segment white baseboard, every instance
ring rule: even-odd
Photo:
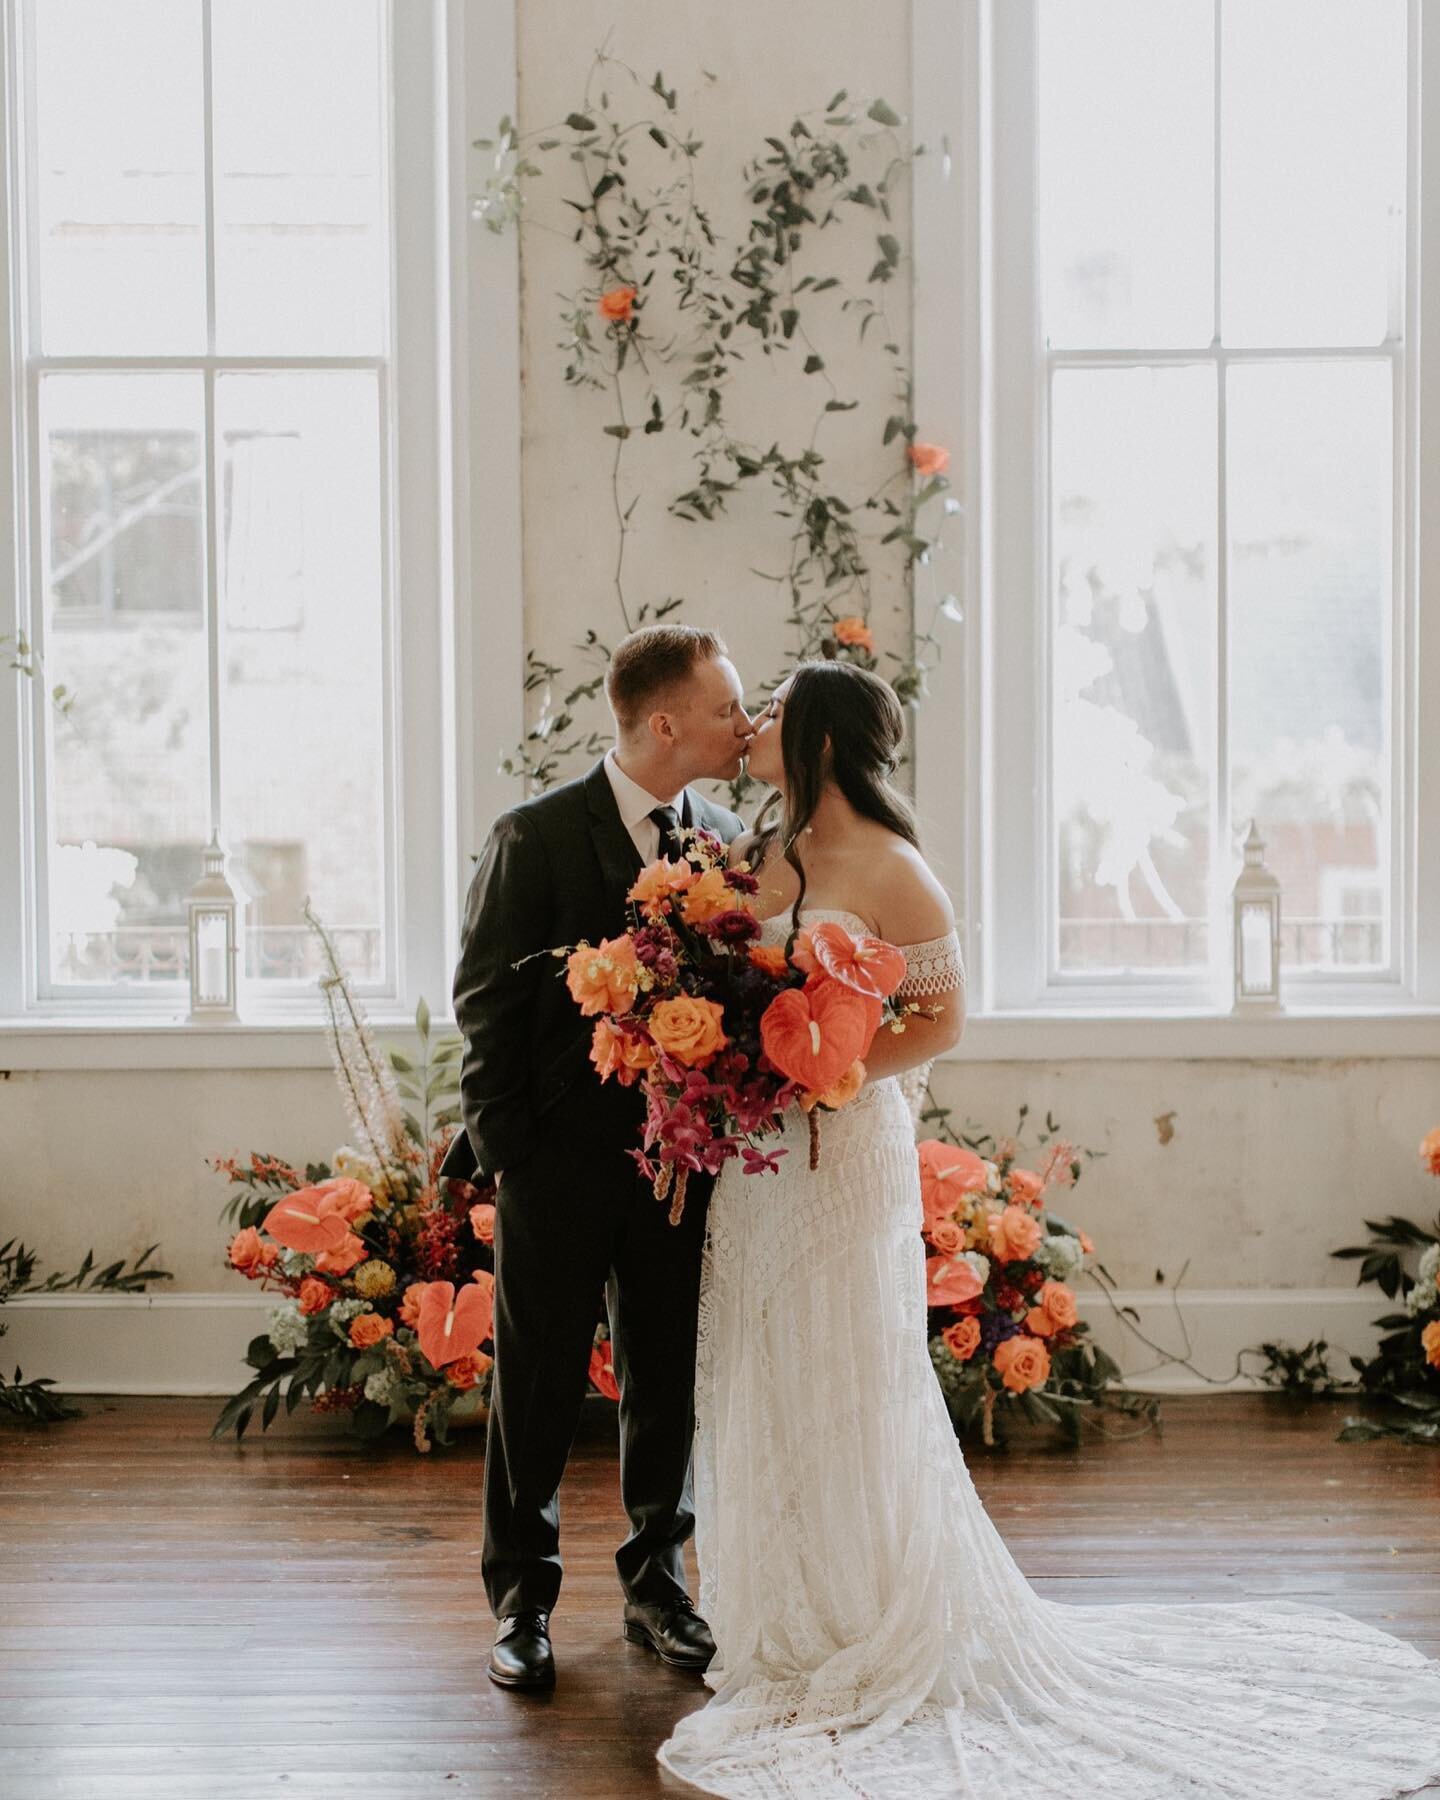
[[[10,1376],[18,1364],[28,1378],[50,1375],[60,1391],[71,1393],[216,1396],[232,1394],[248,1379],[243,1355],[251,1338],[264,1331],[275,1298],[240,1291],[232,1294],[162,1293],[143,1295],[42,1294],[16,1297],[0,1313],[9,1330],[0,1344],[0,1364]],[[1117,1359],[1129,1386],[1141,1392],[1189,1393],[1254,1387],[1259,1358],[1246,1359],[1247,1375],[1233,1376],[1239,1350],[1268,1340],[1298,1346],[1323,1337],[1332,1348],[1331,1369],[1341,1379],[1350,1373],[1347,1353],[1370,1354],[1377,1336],[1370,1321],[1391,1306],[1374,1290],[1182,1290],[1177,1307],[1167,1290],[1128,1290],[1115,1294],[1116,1305],[1136,1310],[1139,1330],[1167,1353],[1185,1355],[1201,1374],[1182,1367],[1157,1367],[1160,1358],[1116,1318],[1104,1294],[1080,1287],[1079,1310],[1098,1341]]]

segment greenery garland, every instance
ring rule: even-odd
[[[496,232],[526,220],[537,229],[559,230],[534,216],[529,192],[551,158],[568,165],[571,190],[561,196],[584,273],[561,307],[566,384],[609,395],[612,417],[600,428],[614,443],[608,471],[616,537],[611,582],[621,631],[666,617],[684,604],[677,596],[637,603],[627,589],[627,549],[642,494],[626,490],[626,451],[634,438],[674,431],[689,439],[688,480],[666,502],[670,515],[696,525],[719,518],[746,487],[766,486],[787,529],[770,570],[750,568],[782,591],[796,658],[838,656],[884,672],[904,704],[919,702],[939,652],[938,619],[961,616],[954,596],[936,596],[924,630],[913,622],[913,570],[929,565],[958,502],[948,492],[946,449],[917,441],[913,380],[885,301],[907,260],[895,214],[907,175],[924,150],[901,141],[902,118],[880,97],[863,106],[841,89],[822,108],[796,116],[740,170],[748,221],[741,242],[727,243],[717,234],[695,178],[702,142],[680,118],[677,93],[658,71],[649,83],[602,48],[596,53],[579,104],[560,124],[521,134],[507,117],[492,138],[476,141],[491,163],[474,215]],[[575,753],[596,754],[606,739],[581,723],[576,712],[600,690],[610,645],[592,628],[576,648],[591,668],[577,679],[558,662],[529,651],[525,683],[534,714],[524,741],[500,766],[535,789],[551,785]],[[877,468],[869,490],[848,493],[830,471],[821,440],[836,416],[858,410],[831,375],[826,353],[838,323],[846,320],[889,361],[893,391],[885,417],[876,421]],[[737,366],[755,351],[821,394],[812,430],[799,446],[746,443],[730,427],[726,397]],[[878,655],[870,620],[875,569],[892,557],[912,587],[912,640],[908,653]],[[874,259],[860,289],[813,263],[822,236],[850,247],[860,232],[874,239]],[[635,115],[620,119],[610,89],[619,82],[638,98]],[[748,784],[743,776],[731,792],[738,804]]]

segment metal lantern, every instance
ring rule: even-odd
[[[1233,890],[1234,1009],[1248,1011],[1279,1009],[1280,925],[1280,884],[1263,860],[1264,845],[1253,817],[1244,844],[1244,860]]]
[[[203,854],[203,873],[188,896],[191,1018],[210,1021],[237,1019],[238,905],[236,895],[225,875],[225,855],[215,833]]]

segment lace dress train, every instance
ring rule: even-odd
[[[1085,1606],[1042,1600],[1011,1557],[973,1487],[928,1358],[920,1197],[911,1112],[896,1079],[879,1080],[822,1125],[820,1169],[809,1171],[807,1131],[788,1127],[780,1175],[747,1178],[728,1166],[711,1197],[702,1289],[697,1398],[696,1496],[700,1605],[718,1640],[708,1704],[680,1721],[658,1755],[664,1768],[706,1792],[739,1800],[1016,1800],[1385,1800],[1440,1787],[1440,1662],[1337,1610],[1286,1601]],[[963,979],[954,942],[911,948],[907,992],[938,991]]]

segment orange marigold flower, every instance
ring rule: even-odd
[[[949,451],[941,446],[917,441],[908,446],[907,455],[910,462],[920,476],[928,477],[942,474],[949,468]]]
[[[873,632],[864,619],[858,616],[849,616],[836,621],[832,629],[833,637],[842,646],[859,648],[873,655],[876,648]]]
[[[393,1322],[387,1317],[373,1312],[358,1315],[349,1323],[349,1343],[356,1349],[369,1349],[393,1332]]]
[[[627,323],[633,319],[637,290],[634,286],[622,286],[607,291],[600,296],[597,307],[600,316],[610,322]]]

